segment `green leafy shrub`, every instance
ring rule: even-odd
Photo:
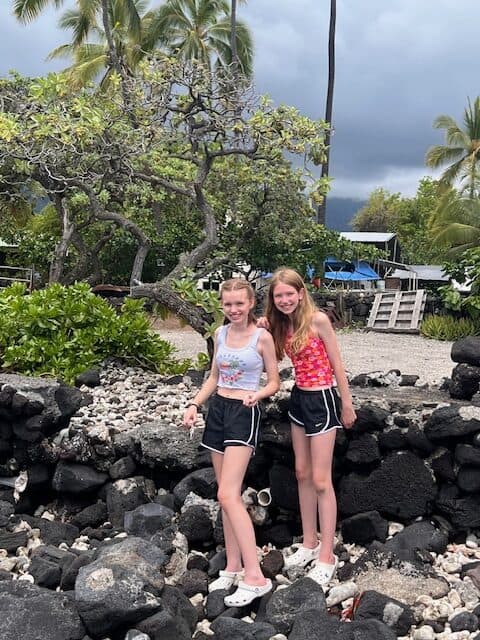
[[[470,318],[456,318],[452,316],[427,315],[421,324],[420,331],[423,336],[439,340],[454,341],[473,335],[480,335],[480,323]]]
[[[142,308],[142,300],[126,299],[119,315],[106,301],[92,293],[89,286],[84,283],[77,283],[69,287],[55,284],[27,295],[24,285],[16,284],[0,292],[0,368],[30,375],[46,375],[60,377],[71,384],[79,373],[99,363],[107,357],[117,357],[127,362],[153,370],[161,374],[183,373],[190,365],[190,360],[178,361],[173,357],[174,347],[151,331],[148,318]]]

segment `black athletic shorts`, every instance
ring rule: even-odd
[[[316,391],[304,391],[294,386],[291,393],[289,407],[289,416],[292,422],[299,426],[304,427],[306,436],[313,436],[325,433],[332,429],[343,428],[339,416],[341,412],[340,401],[337,393],[334,388],[328,388]]]
[[[222,454],[227,446],[249,446],[255,450],[257,443],[261,418],[261,410],[257,403],[253,408],[245,406],[242,400],[226,398],[217,394],[210,399],[206,420],[206,424],[202,440],[202,446]]]

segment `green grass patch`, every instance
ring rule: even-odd
[[[473,335],[480,335],[480,322],[474,320],[470,318],[457,318],[447,315],[428,315],[423,320],[420,327],[420,332],[424,337],[446,341],[455,341]]]

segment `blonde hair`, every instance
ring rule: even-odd
[[[292,352],[296,353],[304,347],[312,333],[312,321],[314,313],[318,310],[309,293],[301,276],[293,269],[282,267],[274,271],[268,292],[265,312],[275,344],[277,359],[281,360],[285,354],[285,344],[290,321],[293,325],[293,333],[291,343]],[[303,294],[295,311],[289,317],[277,309],[274,302],[274,289],[279,284],[284,284],[295,288],[299,294],[303,289]]]
[[[255,292],[251,284],[246,280],[242,278],[232,278],[225,281],[221,284],[219,294],[220,300],[222,300],[222,296],[224,292],[237,291],[245,290],[247,294],[249,301],[253,301],[255,303],[256,299]],[[254,312],[254,308],[249,310],[248,319],[249,324],[256,322],[256,318]]]

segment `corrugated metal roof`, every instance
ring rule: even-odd
[[[411,278],[416,275],[419,280],[430,281],[442,281],[447,282],[451,279],[444,273],[442,266],[436,265],[405,265],[410,270],[396,269],[391,276],[395,278],[406,279]]]
[[[340,232],[340,235],[346,239],[355,242],[368,242],[383,243],[389,241],[397,235],[395,233],[377,232]]]
[[[424,280],[449,281],[450,277],[445,274],[442,265],[409,265],[410,268],[417,273],[419,279]]]

